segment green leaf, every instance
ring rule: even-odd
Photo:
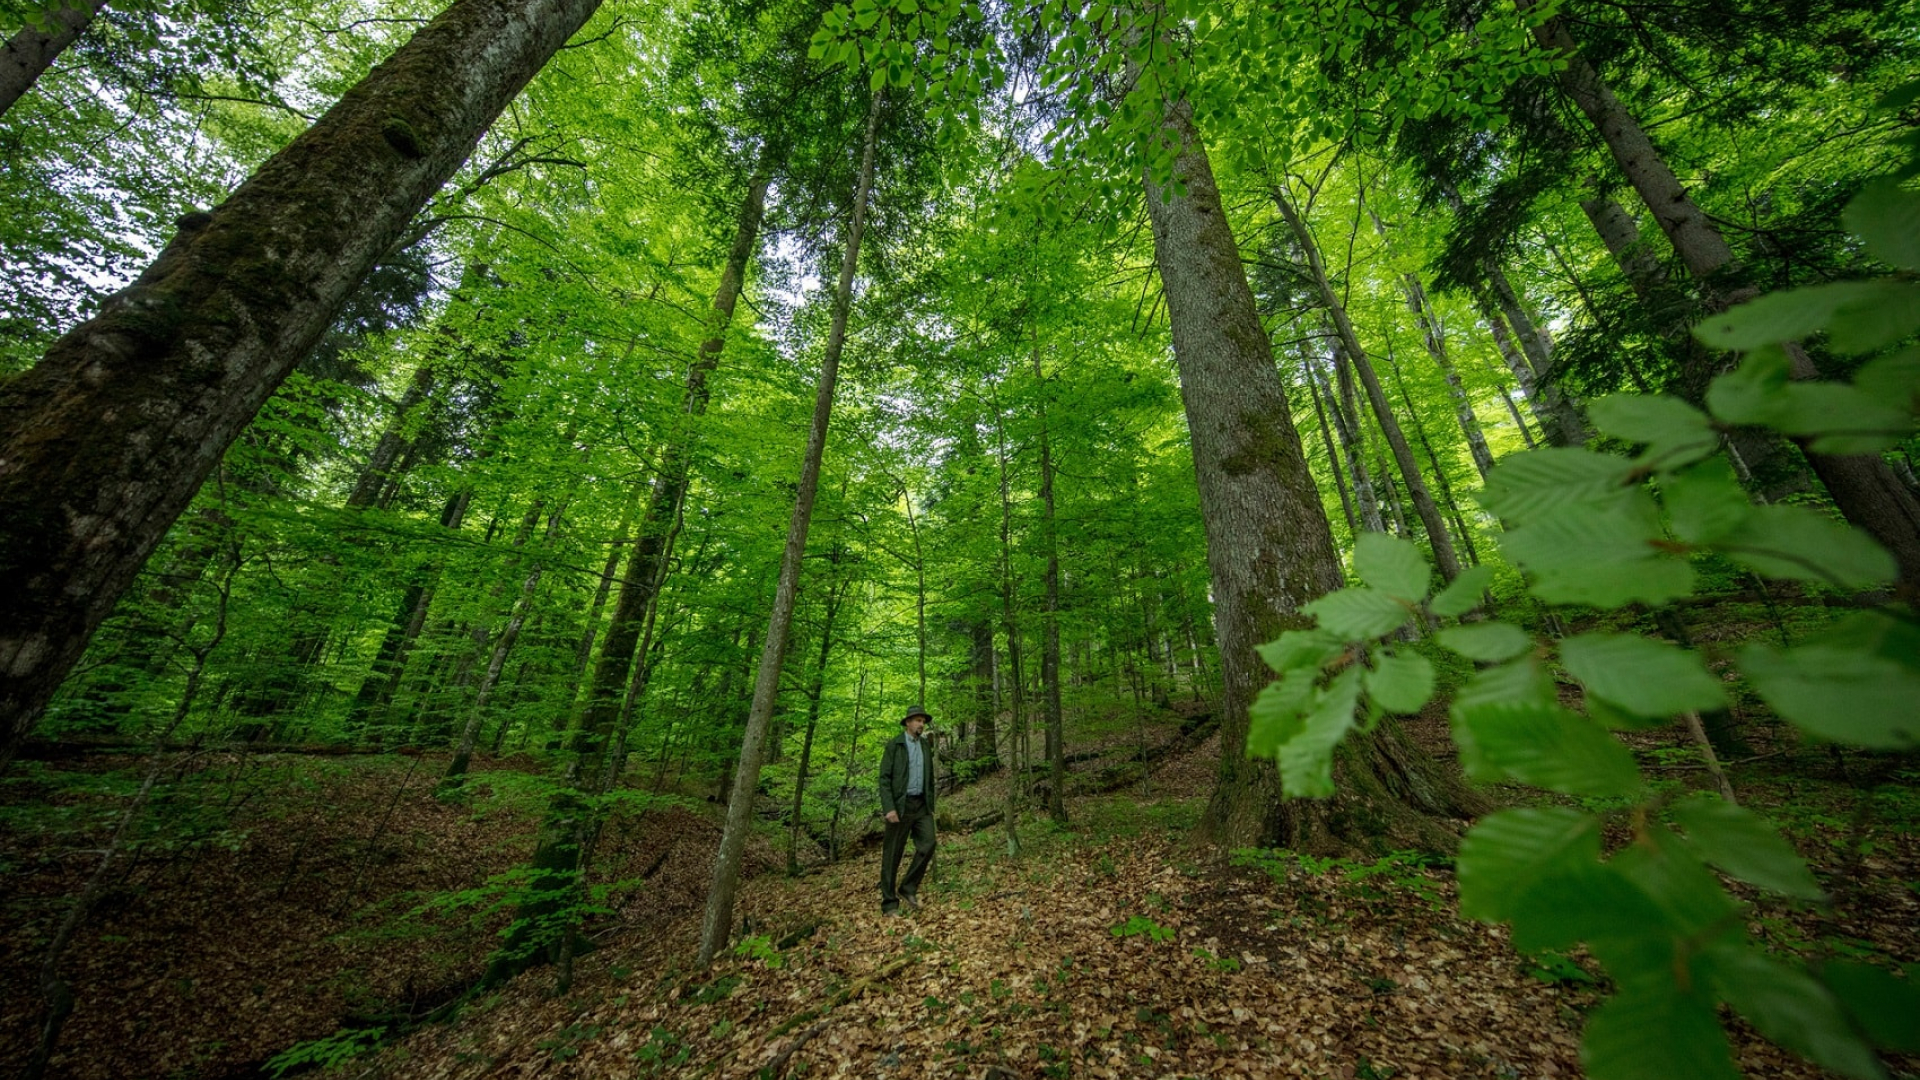
[[[1532,648],[1532,640],[1523,630],[1512,624],[1500,622],[1485,622],[1462,625],[1443,629],[1436,635],[1440,644],[1471,659],[1487,661],[1503,661],[1520,655]]]
[[[1610,863],[1642,890],[1661,909],[1674,930],[1684,937],[1713,938],[1742,938],[1745,926],[1738,924],[1739,907],[1710,872],[1675,834],[1657,823],[1640,828],[1636,843],[1619,852]]]
[[[1560,873],[1576,873],[1598,865],[1601,848],[1601,824],[1596,817],[1569,808],[1553,807],[1506,810],[1488,815],[1475,824],[1462,841],[1456,861],[1461,913],[1487,921],[1504,921],[1512,916],[1522,895],[1539,880]]]
[[[1566,669],[1584,684],[1588,692],[1641,717],[1670,717],[1689,710],[1708,711],[1726,704],[1722,682],[1709,673],[1697,654],[1674,645],[1632,635],[1593,632],[1565,639],[1560,646],[1560,658]]]
[[[1671,810],[1675,820],[1686,832],[1685,843],[1701,858],[1738,879],[1794,898],[1816,900],[1825,896],[1803,860],[1771,824],[1751,812],[1711,795],[1699,794],[1676,803]]]
[[[1686,562],[1670,557],[1654,501],[1646,492],[1637,490],[1601,506],[1579,505],[1566,507],[1552,516],[1509,531],[1501,537],[1502,547],[1517,565],[1534,575],[1533,595],[1549,603],[1581,603],[1609,609],[1637,601],[1653,606],[1692,592],[1694,573]]]
[[[1396,630],[1406,622],[1412,612],[1406,604],[1379,590],[1365,587],[1349,587],[1329,594],[1304,606],[1302,612],[1317,617],[1321,628],[1349,640],[1362,640],[1382,636]]]
[[[1380,656],[1365,678],[1365,688],[1369,697],[1382,708],[1389,712],[1408,714],[1419,712],[1432,696],[1435,684],[1435,671],[1430,661],[1416,653],[1396,653]]]
[[[1709,386],[1706,402],[1713,416],[1724,423],[1740,425],[1766,425],[1771,423],[1786,406],[1785,388],[1791,379],[1790,363],[1784,352],[1775,345],[1751,351],[1734,371],[1716,377]]]
[[[1283,794],[1293,797],[1325,798],[1333,795],[1332,752],[1352,726],[1361,685],[1361,669],[1351,668],[1340,675],[1326,688],[1318,693],[1301,730],[1279,748],[1278,762]]]
[[[1692,332],[1699,341],[1713,348],[1741,351],[1802,339],[1826,328],[1840,308],[1858,303],[1875,304],[1883,293],[1879,282],[1837,282],[1785,290],[1764,295],[1702,321]]]
[[[1843,355],[1858,355],[1876,351],[1905,339],[1920,327],[1920,284],[1889,280],[1876,282],[1878,294],[1842,306],[1836,313],[1829,327],[1828,348]]]
[[[1509,779],[1567,794],[1604,796],[1625,795],[1639,790],[1640,775],[1630,752],[1604,729],[1557,705],[1534,702],[1493,702],[1464,706],[1457,703],[1452,711],[1454,735],[1466,773],[1475,780],[1494,781]]]
[[[1494,467],[1477,498],[1491,512],[1515,524],[1536,520],[1574,504],[1601,501],[1624,490],[1634,467],[1626,459],[1573,448],[1544,448],[1510,456]]]
[[[1593,401],[1588,408],[1589,418],[1599,430],[1629,443],[1646,444],[1648,456],[1661,459],[1674,458],[1692,459],[1709,453],[1718,446],[1719,436],[1707,415],[1678,398],[1663,394],[1650,395],[1614,394]]]
[[[1820,970],[1821,979],[1839,1000],[1864,1034],[1877,1046],[1900,1053],[1920,1053],[1920,986],[1911,978],[1903,979],[1882,968],[1858,962],[1828,962]]]
[[[1381,533],[1365,532],[1355,542],[1354,563],[1356,573],[1367,584],[1394,598],[1416,604],[1426,596],[1431,577],[1427,562],[1416,546],[1409,541]]]
[[[1758,694],[1778,714],[1803,730],[1827,740],[1877,749],[1912,750],[1920,745],[1920,672],[1888,658],[1832,646],[1813,645],[1784,650],[1757,643],[1739,651],[1739,667]]]
[[[1541,665],[1530,655],[1524,655],[1517,660],[1478,671],[1459,689],[1454,698],[1454,706],[1467,706],[1495,702],[1532,702],[1550,706],[1557,700],[1555,684],[1546,675]]]
[[[1246,752],[1249,757],[1272,758],[1283,743],[1299,734],[1303,726],[1302,718],[1315,690],[1316,670],[1297,670],[1264,687],[1249,708],[1250,725]]]
[[[1735,560],[1771,577],[1818,582],[1845,588],[1864,588],[1892,582],[1897,569],[1893,558],[1867,535],[1804,507],[1784,505],[1756,506],[1743,525],[1715,546]]]
[[[1316,670],[1343,653],[1348,646],[1345,639],[1321,629],[1287,630],[1274,641],[1257,646],[1256,650],[1275,672],[1283,674],[1297,668]]]
[[[1620,991],[1588,1018],[1580,1057],[1590,1080],[1740,1080],[1712,1002],[1699,994],[1684,993],[1669,979],[1663,984],[1650,982]]]
[[[1842,221],[1848,231],[1861,238],[1870,254],[1888,264],[1906,270],[1920,272],[1920,194],[1904,189],[1889,179],[1866,184],[1843,211]]]
[[[1724,457],[1715,457],[1674,475],[1663,477],[1660,482],[1661,494],[1674,535],[1686,543],[1700,545],[1711,544],[1738,530],[1751,517],[1752,503]]]
[[[1912,430],[1912,418],[1898,400],[1878,400],[1863,390],[1839,383],[1799,382],[1781,387],[1767,425],[1786,434],[1814,438],[1811,448],[1817,452],[1838,454],[1875,453],[1898,444]],[[1920,312],[1920,295],[1914,299],[1914,309]]]
[[[1912,413],[1920,413],[1920,346],[1916,346],[1870,361],[1856,373],[1854,385],[1875,400],[1890,405],[1895,405]]]
[[[1482,604],[1482,597],[1494,578],[1494,572],[1491,567],[1480,565],[1464,570],[1428,603],[1428,608],[1435,616],[1456,617],[1464,615]]]
[[[885,85],[887,78],[887,69],[883,67],[872,71],[869,80],[869,88],[873,91],[878,91]]]
[[[1715,986],[1720,995],[1769,1039],[1841,1075],[1862,1080],[1879,1080],[1887,1075],[1871,1048],[1853,1031],[1839,999],[1805,970],[1776,962],[1749,947],[1724,946],[1710,951],[1707,957]]]

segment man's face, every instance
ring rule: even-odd
[[[904,722],[905,729],[909,735],[918,738],[927,726],[926,718],[918,716],[908,718]]]

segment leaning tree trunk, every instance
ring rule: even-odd
[[[1315,239],[1284,190],[1276,184],[1270,192],[1305,258],[1326,309],[1332,317],[1340,343],[1361,381],[1417,512],[1427,532],[1438,569],[1445,581],[1452,581],[1460,572],[1458,559],[1444,523],[1370,361],[1351,324],[1344,304],[1331,285]]]
[[[1490,449],[1459,374],[1446,348],[1444,330],[1423,286],[1416,274],[1404,271],[1401,275],[1402,292],[1421,332],[1428,353],[1442,373],[1455,407],[1456,419],[1467,442],[1477,471],[1484,480],[1494,465]],[[1367,210],[1378,236],[1385,242],[1388,238],[1386,225],[1369,203]]]
[[[1314,411],[1323,447],[1327,454],[1332,477],[1350,535],[1357,535],[1358,531],[1351,494],[1339,460],[1339,452],[1335,446],[1321,394],[1321,380],[1313,359],[1303,351],[1301,355],[1307,378],[1307,388]]]
[[[0,589],[15,614],[0,632],[0,770],[9,762],[45,704],[166,531],[241,430],[326,329],[345,300],[422,206],[457,169],[499,112],[599,6],[599,0],[459,0],[353,88],[317,123],[269,160],[214,212],[185,215],[172,242],[133,284],[107,300],[99,313],[55,342],[37,367],[0,382]]]
[[[1584,57],[1559,18],[1553,18],[1533,29],[1538,45],[1567,64],[1558,77],[1563,91],[1587,116],[1701,288],[1710,309],[1722,310],[1757,296],[1759,290],[1731,281],[1737,266],[1732,250],[1717,226],[1692,199],[1636,119]],[[1920,588],[1920,501],[1878,455],[1836,456],[1809,452],[1805,455],[1845,518],[1877,539],[1895,557],[1904,588]],[[1703,356],[1683,377],[1690,397],[1700,399],[1713,372]],[[1795,345],[1788,348],[1794,379],[1811,380],[1821,375],[1803,349]]]
[[[1271,675],[1254,649],[1284,630],[1306,625],[1299,607],[1343,585],[1341,567],[1222,203],[1188,103],[1173,102],[1164,121],[1178,151],[1175,170],[1186,186],[1185,196],[1172,198],[1148,177],[1147,192],[1157,263],[1164,285],[1206,536],[1222,677],[1220,775],[1202,823],[1202,836],[1224,846],[1280,845],[1300,850],[1358,848],[1395,844],[1446,847],[1457,832],[1445,819],[1474,808],[1467,790],[1448,780],[1388,722],[1348,742],[1337,758],[1340,796],[1328,801],[1284,800],[1274,763],[1246,757],[1250,704]]]
[[[790,816],[787,858],[789,876],[799,876],[797,848],[804,813],[804,800],[810,775],[811,759],[824,692],[826,674],[834,640],[833,635],[837,614],[851,583],[830,580],[827,591],[820,645],[814,669],[807,687],[807,713],[802,746],[796,773],[793,802]],[[829,559],[837,573],[841,560],[841,551],[836,548]]]
[[[1046,382],[1037,345],[1033,354],[1034,372],[1040,395],[1038,408],[1041,481],[1040,488],[1043,516],[1042,540],[1046,558],[1044,574],[1044,621],[1041,670],[1044,712],[1050,776],[1048,810],[1051,817],[1059,823],[1067,820],[1064,792],[1066,781],[1063,710],[1061,697],[1059,616],[1060,604],[1060,569],[1057,544],[1054,472],[1046,410]]]
[[[11,37],[0,50],[0,115],[5,115],[51,66],[55,59],[89,27],[101,9],[107,6],[104,0],[62,0],[59,6],[44,13],[44,27],[25,26]]]
[[[768,630],[762,649],[752,704],[728,804],[726,823],[714,867],[697,964],[708,965],[730,935],[732,910],[749,833],[766,737],[778,692],[780,678],[833,403],[839,363],[845,340],[853,284],[872,186],[878,128],[886,91],[874,91],[866,120],[861,161],[821,369],[805,455],[782,558]]]

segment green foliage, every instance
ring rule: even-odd
[[[378,1046],[387,1033],[384,1026],[352,1029],[344,1028],[330,1036],[298,1043],[267,1060],[265,1067],[276,1080],[291,1072],[312,1070],[331,1071]]]
[[[1607,970],[1616,992],[1588,1021],[1582,1059],[1595,1080],[1737,1076],[1715,1009],[1725,1002],[1770,1039],[1846,1077],[1884,1077],[1874,1051],[1911,1044],[1914,986],[1875,968],[1835,965],[1813,968],[1771,957],[1747,938],[1742,909],[1708,867],[1792,901],[1820,901],[1825,894],[1802,858],[1767,820],[1713,796],[1694,795],[1665,806],[1608,726],[1646,726],[1726,704],[1727,687],[1695,649],[1604,631],[1539,642],[1509,623],[1471,623],[1440,629],[1439,644],[1490,666],[1472,677],[1451,703],[1452,734],[1470,778],[1527,783],[1571,796],[1625,798],[1633,844],[1604,857],[1601,815],[1562,806],[1501,810],[1475,824],[1457,858],[1462,911],[1512,926],[1514,946],[1529,953],[1585,945]],[[1871,353],[1920,330],[1920,297],[1907,282],[1881,281],[1792,290],[1747,303],[1699,328],[1704,343],[1752,350],[1740,368],[1715,380],[1704,412],[1671,398],[1616,396],[1594,404],[1599,429],[1641,450],[1632,456],[1563,448],[1523,454],[1496,467],[1480,499],[1507,524],[1501,543],[1538,600],[1608,609],[1681,599],[1694,589],[1694,558],[1725,558],[1763,575],[1853,591],[1892,581],[1894,562],[1873,540],[1805,506],[1754,506],[1714,451],[1733,426],[1767,425],[1829,453],[1881,450],[1911,435],[1920,405],[1906,352],[1871,361],[1860,370],[1872,387],[1791,382],[1780,344],[1826,331],[1835,351]],[[1276,756],[1291,795],[1331,795],[1333,750],[1360,708],[1394,708],[1410,678],[1377,673],[1354,680],[1357,656],[1398,657],[1384,642],[1417,610],[1435,618],[1465,610],[1456,598],[1422,598],[1412,544],[1370,537],[1359,586],[1315,602],[1318,630],[1294,631],[1262,652],[1279,676],[1257,701],[1250,751]],[[1733,653],[1735,670],[1756,695],[1807,736],[1863,747],[1911,750],[1920,738],[1920,623],[1902,606],[1861,611],[1788,647],[1751,643]],[[1890,264],[1911,258],[1912,195],[1880,185],[1862,195],[1847,219]],[[1583,689],[1588,715],[1562,705],[1538,662],[1550,654]]]
[[[1144,936],[1151,942],[1156,943],[1170,940],[1178,933],[1175,929],[1161,925],[1145,915],[1134,915],[1123,923],[1110,928],[1110,932],[1114,937],[1121,938]]]
[[[732,950],[734,955],[744,959],[760,961],[771,969],[779,969],[785,964],[785,956],[774,944],[772,938],[767,935],[751,935],[737,942]]]

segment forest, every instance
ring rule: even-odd
[[[1916,0],[1262,0],[0,0],[0,1070],[23,1079],[576,1076],[1694,1078],[1920,1076],[1920,13]],[[920,898],[876,885],[897,837],[881,756],[923,708],[937,849]]]

